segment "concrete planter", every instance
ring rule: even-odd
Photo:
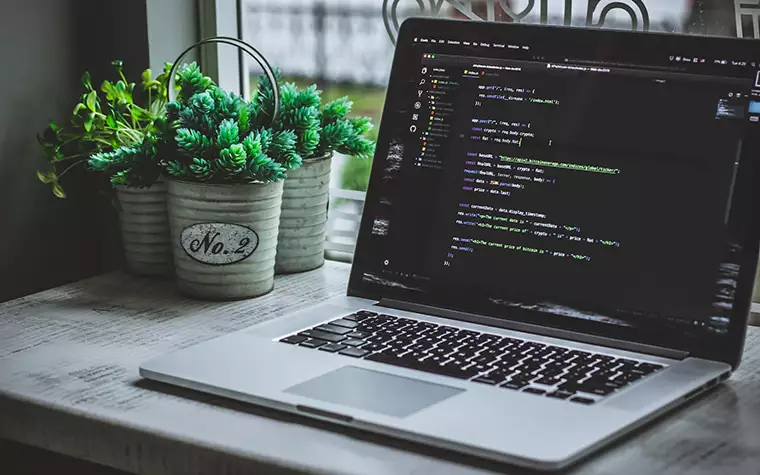
[[[167,184],[160,182],[146,188],[118,187],[116,191],[121,208],[119,216],[126,267],[129,272],[139,275],[172,275],[173,269],[169,227],[167,213]]]
[[[279,231],[276,264],[276,273],[293,273],[316,269],[324,264],[325,235],[327,224],[327,211],[329,195],[332,154],[326,156],[305,160],[300,168],[287,172],[288,177],[284,182],[282,206],[282,215]]]
[[[283,182],[260,184],[205,184],[170,180],[169,184],[168,209],[177,284],[180,291],[194,297],[217,300],[251,298],[270,292],[274,285],[274,270]]]

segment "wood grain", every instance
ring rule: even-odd
[[[523,470],[336,427],[140,379],[136,370],[142,361],[302,308],[344,292],[349,266],[329,261],[323,268],[305,274],[277,277],[275,292],[259,298],[240,302],[210,303],[180,298],[170,281],[159,281],[112,274],[65,286],[0,305],[0,437],[131,473],[181,474],[238,473],[441,474],[519,473]],[[660,420],[571,471],[580,474],[759,474],[760,465],[760,328],[750,328],[743,365],[729,382],[677,412]]]

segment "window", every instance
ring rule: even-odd
[[[642,31],[664,31],[682,34],[759,37],[760,0],[416,0],[209,0],[215,7],[215,25],[226,24],[225,31],[237,29],[241,37],[261,51],[282,73],[285,78],[301,85],[318,84],[327,100],[346,95],[354,99],[354,113],[372,117],[378,127],[384,101],[385,89],[393,56],[395,35],[402,21],[409,16],[435,16],[476,20],[635,29]],[[371,163],[336,155],[333,166],[331,207],[328,234],[328,253],[337,251],[349,259],[352,254]],[[243,71],[249,71],[243,84],[250,84],[250,79],[260,73],[256,65],[248,64],[243,57]],[[238,56],[222,56],[220,51],[219,70],[230,69],[224,62]]]

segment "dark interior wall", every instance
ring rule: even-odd
[[[114,210],[98,192],[92,177],[77,172],[67,175],[63,184],[69,196],[65,201],[54,197],[47,186],[37,180],[35,171],[45,166],[34,135],[51,120],[61,123],[67,120],[81,93],[79,79],[84,70],[91,70],[94,84],[99,84],[110,69],[111,59],[123,59],[130,79],[138,80],[140,72],[148,66],[147,27],[145,1],[87,0],[24,0],[0,2],[0,64],[4,65],[0,79],[0,301],[31,293],[109,270],[118,264],[118,235]]]

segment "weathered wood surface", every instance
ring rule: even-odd
[[[73,284],[0,305],[0,436],[134,473],[170,474],[237,474],[248,473],[437,474],[520,473],[517,469],[317,423],[139,379],[137,369],[140,361],[264,321],[344,292],[349,266],[328,261],[324,268],[306,274],[278,277],[274,293],[249,301],[229,303],[196,302],[178,296],[171,283],[112,274]],[[760,329],[751,327],[743,366],[726,385],[641,431],[572,470],[579,474],[760,474]]]

